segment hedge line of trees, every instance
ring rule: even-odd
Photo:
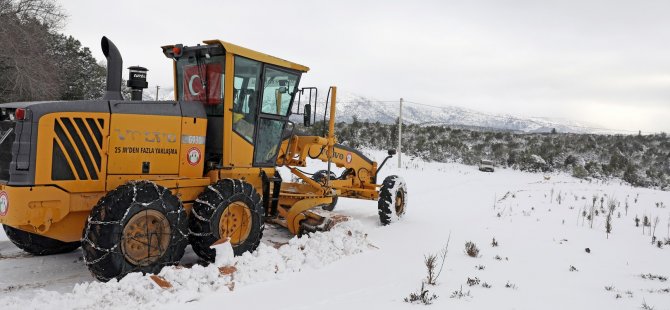
[[[635,186],[652,187],[666,190],[670,190],[670,140],[665,133],[650,135],[605,135],[560,133],[538,134],[477,131],[438,126],[403,125],[403,153],[432,161],[445,162],[457,162],[475,166],[483,158],[493,160],[497,165],[525,171],[540,172],[562,171],[567,172],[578,178],[620,178]],[[353,123],[337,123],[336,132],[340,142],[356,148],[365,147],[381,149],[397,148],[397,124],[388,124],[361,122],[354,119]],[[313,134],[322,134],[323,123],[318,123],[306,130]]]
[[[59,33],[67,18],[61,7],[52,0],[0,0],[0,41],[3,45],[0,49],[0,103],[22,101],[95,99],[101,97],[105,89],[106,69],[103,65],[97,63],[90,50],[73,37]]]

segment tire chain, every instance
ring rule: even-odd
[[[175,226],[178,228],[181,220],[180,214],[185,212],[183,206],[176,211],[169,211],[163,199],[166,193],[171,194],[170,190],[164,187],[162,192],[158,185],[153,182],[141,180],[143,181],[129,181],[123,185],[133,185],[133,199],[129,206],[120,220],[114,221],[101,221],[93,220],[92,215],[89,215],[83,237],[81,238],[82,245],[86,243],[96,250],[106,253],[92,261],[87,260],[86,255],[84,255],[84,262],[86,266],[94,265],[113,253],[123,255],[119,247],[123,239],[121,238],[118,243],[110,248],[104,248],[97,246],[94,242],[89,239],[88,235],[92,225],[122,225],[127,219],[133,205],[149,206],[154,204],[157,200],[160,201],[160,206],[166,215],[173,214],[177,214],[176,218],[177,222]],[[136,201],[138,184],[147,183],[152,184],[158,195],[158,199],[144,203]],[[188,238],[188,234],[184,234],[178,229],[171,228],[170,232],[171,242],[177,243]],[[143,266],[136,266],[130,270],[122,270],[121,274],[125,274],[139,270]],[[116,188],[101,199],[100,202],[120,189]],[[178,259],[177,261],[167,261],[161,264],[167,265],[180,263]],[[109,280],[112,278],[102,277],[95,275],[100,279]],[[178,239],[175,242],[173,239],[176,235]]]
[[[221,205],[230,205],[232,198],[240,194],[246,196],[250,201],[254,201],[254,194],[258,194],[252,185],[237,179],[226,178],[218,181],[218,182],[222,182],[226,181],[231,182],[233,186],[230,197],[225,197],[218,189],[211,185],[206,186],[208,189],[216,194],[220,201],[216,206],[209,202],[199,198],[195,201],[204,205],[207,207],[206,213],[214,215],[218,206]],[[253,223],[254,219],[259,219],[260,225],[260,233],[259,242],[264,231],[265,225],[262,212],[254,208],[254,206],[249,206],[249,210],[251,213]],[[214,237],[214,231],[204,232],[195,232],[191,230],[191,225],[189,225],[189,234],[193,236],[202,237]],[[195,211],[195,208],[192,208],[191,212],[197,220],[202,222],[209,226],[212,218],[208,219]],[[254,248],[258,245],[256,244]]]

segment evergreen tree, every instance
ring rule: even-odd
[[[54,0],[0,0],[0,40],[3,44],[0,54],[0,102],[44,100],[71,100],[100,98],[104,90],[105,76],[105,68],[97,63],[88,48],[82,47],[80,41],[57,32],[65,21],[65,15]]]

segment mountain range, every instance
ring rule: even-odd
[[[542,117],[522,117],[506,114],[487,113],[455,106],[434,106],[405,101],[403,105],[403,124],[416,124],[430,126],[448,126],[458,128],[536,133],[551,132],[554,128],[557,132],[570,133],[615,133],[615,131],[596,125],[571,120]],[[354,120],[388,124],[396,122],[399,115],[399,102],[383,101],[357,94],[338,91],[337,108],[337,120],[350,123]],[[317,113],[317,120],[323,120],[325,105],[325,96],[320,96],[316,105]],[[173,100],[173,88],[167,88],[159,90],[159,100]],[[143,93],[144,100],[152,100],[155,95],[155,91],[148,90]],[[302,116],[294,115],[290,118],[295,122],[302,122]],[[302,97],[300,112],[302,112],[306,98]],[[293,111],[297,112],[297,97]],[[312,111],[316,108],[312,105]]]
[[[521,117],[512,115],[487,113],[465,108],[453,106],[435,106],[405,101],[403,105],[403,124],[412,124],[455,127],[460,128],[536,133],[551,132],[554,128],[557,132],[570,133],[612,133],[615,131],[600,126],[564,119],[558,119],[542,117]],[[355,118],[359,121],[376,122],[388,124],[396,122],[399,115],[399,102],[380,101],[373,98],[351,93],[344,93],[338,90],[337,108],[337,121],[352,122]],[[320,98],[317,107],[318,120],[322,120],[325,107],[325,99]],[[301,103],[305,104],[305,97]]]

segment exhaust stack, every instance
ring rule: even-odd
[[[111,40],[103,36],[101,43],[102,50],[107,60],[107,69],[106,92],[102,100],[124,100],[121,92],[122,72],[122,58],[117,48]]]

